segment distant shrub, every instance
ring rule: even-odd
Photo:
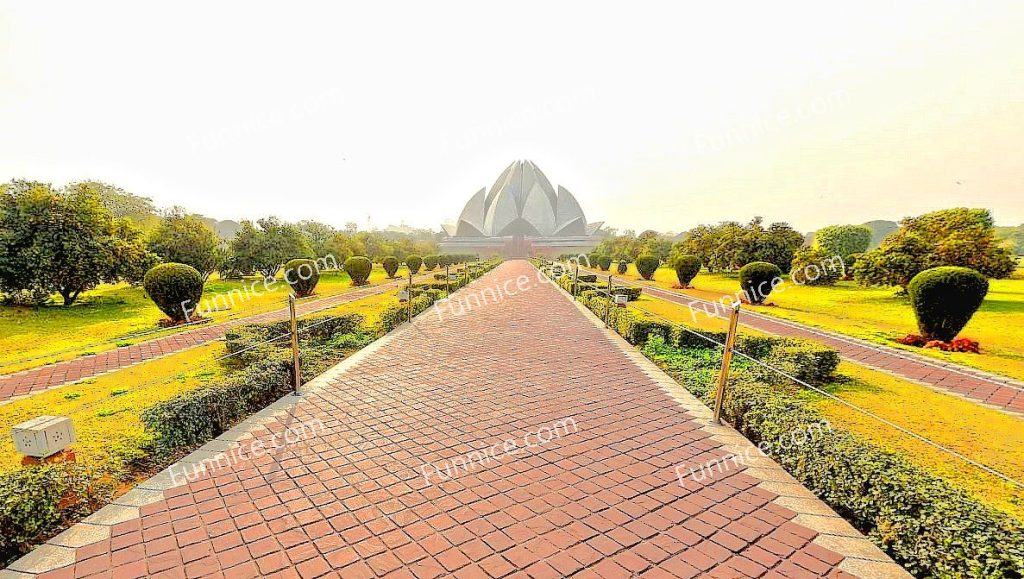
[[[596,252],[587,254],[587,266],[592,268],[594,267],[598,267],[599,263],[600,255]]]
[[[778,266],[765,262],[752,262],[742,267],[739,272],[739,279],[741,288],[745,293],[749,301],[753,304],[761,304],[772,291],[774,278],[781,278],[782,272]]]
[[[617,267],[617,274],[624,275],[628,270],[628,262],[625,259],[619,260]]]
[[[146,293],[163,313],[176,322],[187,320],[201,298],[203,290],[203,278],[199,271],[188,265],[177,263],[164,263],[156,266],[147,271],[143,280],[143,286]]]
[[[294,293],[299,297],[304,297],[312,294],[320,278],[319,270],[313,260],[307,259],[294,259],[287,262],[284,269],[284,277]]]
[[[660,263],[658,257],[652,254],[646,253],[638,256],[635,261],[638,273],[646,280],[651,280]]]
[[[389,278],[394,278],[397,271],[399,267],[399,262],[397,258],[393,256],[388,256],[383,258],[382,262],[382,266],[386,273]]]
[[[368,257],[362,256],[353,256],[345,261],[344,268],[345,272],[350,276],[354,285],[362,285],[366,284],[372,269],[372,264]]]
[[[854,279],[854,267],[859,259],[865,254],[863,253],[854,253],[845,257],[844,262],[846,273],[843,279],[848,280]]]
[[[944,266],[923,271],[915,276],[908,285],[908,291],[921,334],[927,341],[936,340],[947,342],[952,341],[968,322],[984,300],[988,290],[988,280],[978,272],[968,268],[952,266]]]
[[[701,261],[696,255],[679,255],[673,264],[680,286],[684,287],[688,287],[692,281],[699,272],[701,268]]]
[[[437,262],[438,266],[443,268],[451,265],[455,263],[451,255],[443,254],[438,256]]]
[[[423,259],[420,256],[413,254],[406,256],[406,265],[410,272],[414,275],[418,273],[423,263]]]
[[[844,263],[835,255],[819,249],[806,248],[796,251],[791,267],[791,276],[794,282],[805,285],[818,286],[834,285],[845,273]]]
[[[439,255],[428,255],[423,258],[423,266],[426,271],[431,271],[435,269],[438,265],[439,259]]]
[[[599,268],[603,271],[608,271],[611,266],[612,262],[612,258],[608,255],[600,255],[598,258],[598,264]]]

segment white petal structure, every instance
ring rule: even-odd
[[[603,223],[588,224],[580,205],[568,190],[560,186],[556,192],[542,171],[532,161],[516,161],[503,171],[489,191],[479,190],[467,203],[454,227],[454,237],[502,237],[515,236],[538,237],[578,237],[594,235]],[[445,231],[452,237],[452,226],[446,226]]]

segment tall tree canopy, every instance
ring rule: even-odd
[[[745,225],[735,222],[723,222],[717,225],[700,225],[688,231],[674,249],[677,254],[690,254],[698,256],[709,271],[736,271],[746,264],[758,261],[772,263],[784,271],[788,271],[795,251],[800,247],[804,240],[803,235],[784,222],[772,223],[766,228],[761,217],[756,217]]]
[[[103,282],[140,281],[146,267],[156,262],[155,258],[143,245],[141,232],[125,219],[115,219],[103,205],[100,196],[93,188],[76,185],[55,193],[49,184],[29,182],[13,182],[0,187],[0,290],[8,292],[30,292],[41,295],[60,293],[66,306],[74,303],[81,293]]]
[[[255,224],[247,220],[241,222],[241,226],[230,245],[233,259],[233,266],[244,273],[259,272],[265,277],[269,278],[275,275],[283,263],[291,259],[314,257],[310,244],[297,225],[284,222],[275,216],[259,219]]]
[[[954,208],[906,218],[900,222],[900,229],[883,240],[881,246],[863,254],[854,265],[855,280],[864,285],[897,286],[905,288],[913,277],[924,270],[941,266],[958,266],[971,268],[988,277],[1001,278],[1009,276],[1016,265],[1011,252],[995,237],[991,212],[986,209]]]
[[[201,273],[204,281],[217,269],[221,259],[220,241],[216,233],[202,217],[186,214],[182,208],[176,207],[168,212],[163,219],[148,236],[148,248],[166,262],[182,263],[191,266]]]

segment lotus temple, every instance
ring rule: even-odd
[[[581,207],[573,195],[561,185],[556,191],[542,171],[532,161],[515,161],[504,170],[489,190],[482,188],[468,200],[456,223],[443,225],[446,236],[440,243],[441,251],[447,253],[474,253],[484,256],[498,254],[507,257],[523,257],[535,255],[553,256],[565,253],[587,252],[600,242],[599,230],[603,222],[588,223]]]

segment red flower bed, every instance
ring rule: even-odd
[[[926,340],[923,336],[915,334],[909,334],[906,336],[895,341],[900,344],[918,347],[933,348],[937,348],[943,351],[952,352],[964,352],[979,353],[979,342],[966,338],[957,338],[949,342],[945,342],[938,340]]]

